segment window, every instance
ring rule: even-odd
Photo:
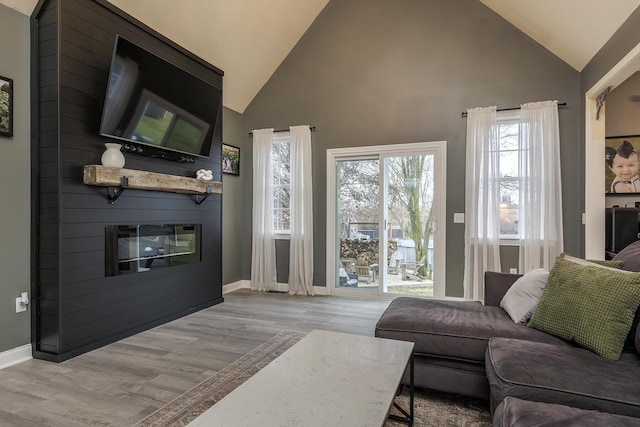
[[[273,220],[274,234],[290,234],[290,221],[291,217],[290,208],[291,161],[290,138],[289,132],[275,135],[272,144],[273,191]]]
[[[520,210],[520,185],[521,175],[519,165],[519,161],[521,154],[521,150],[519,142],[520,122],[519,115],[514,115],[512,112],[509,116],[498,114],[497,128],[498,126],[499,172],[500,198],[499,210],[500,216],[500,235],[501,239],[518,239],[520,236],[519,226]]]

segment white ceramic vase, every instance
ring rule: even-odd
[[[121,151],[121,144],[113,143],[105,143],[106,150],[104,152],[101,157],[101,162],[103,166],[118,168],[124,167],[125,163],[125,159],[124,155]]]

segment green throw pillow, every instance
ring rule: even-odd
[[[562,254],[556,260],[550,272],[546,287],[528,325],[568,341],[573,342],[606,358],[615,360],[619,359],[637,309],[640,304],[640,273],[632,273],[603,266]]]

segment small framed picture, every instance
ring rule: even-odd
[[[13,80],[2,76],[0,76],[0,136],[13,137]]]
[[[640,165],[640,135],[630,135],[632,136],[608,137],[605,140],[605,193],[609,195],[618,194],[635,194],[640,193],[640,179],[638,175],[638,169]]]
[[[240,151],[239,147],[234,146],[226,144],[222,144],[222,170],[224,174],[229,174],[239,176],[240,172],[239,170],[240,166]]]

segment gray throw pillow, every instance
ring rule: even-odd
[[[508,289],[500,303],[500,307],[502,307],[516,323],[527,323],[529,320],[543,292],[549,276],[549,271],[542,268],[538,268],[530,271],[516,280],[512,286]]]
[[[639,240],[627,246],[614,256],[612,260],[615,261],[622,261],[623,263],[621,268],[625,270],[630,271],[640,272],[640,240]]]

